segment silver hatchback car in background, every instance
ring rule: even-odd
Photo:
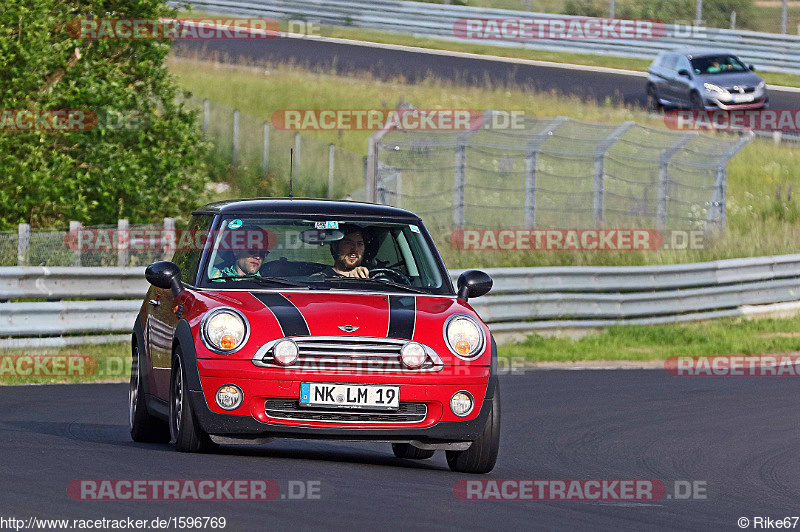
[[[649,68],[647,87],[648,106],[653,109],[668,107],[714,110],[755,109],[768,107],[768,98],[765,82],[753,72],[754,66],[746,66],[737,56],[722,50],[696,49],[686,49],[660,53]]]

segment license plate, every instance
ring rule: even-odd
[[[733,99],[734,103],[738,103],[749,102],[753,101],[753,95],[749,94],[740,94],[738,95],[733,95]]]
[[[301,382],[299,406],[328,406],[353,409],[395,410],[399,409],[399,386],[369,385],[357,385],[326,383],[313,383]]]

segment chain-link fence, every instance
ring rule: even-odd
[[[289,184],[290,150],[294,149],[294,191],[313,197],[343,198],[351,196],[364,186],[364,157],[339,147],[296,132],[277,129],[267,121],[242,113],[229,107],[206,100],[192,98],[186,101],[188,105],[202,110],[203,125],[206,136],[213,144],[212,157],[218,161],[239,166],[255,174],[256,186],[260,177],[270,175],[271,189],[261,188],[261,192],[273,192],[277,195],[288,196]],[[259,192],[260,186],[242,188]]]
[[[126,220],[120,220],[117,225],[82,226],[77,222],[72,222],[70,228],[33,229],[27,224],[20,224],[17,232],[0,232],[0,267],[15,266],[45,266],[50,267],[73,266],[146,266],[156,261],[170,259],[174,250],[175,234],[175,219],[165,218],[163,224],[129,225]]]
[[[580,122],[561,117],[553,119],[526,117],[518,129],[491,129],[493,111],[488,111],[482,128],[471,132],[431,132],[392,130],[375,144],[376,201],[406,208],[426,218],[426,224],[446,228],[480,228],[673,227],[701,229],[722,228],[725,223],[725,204],[728,161],[752,139],[752,134],[730,140],[691,132],[675,132],[638,125],[633,122],[613,125]]]

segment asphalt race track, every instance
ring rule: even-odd
[[[231,62],[259,63],[268,62],[284,62],[346,74],[362,72],[369,73],[379,79],[393,79],[400,76],[412,83],[430,77],[445,79],[467,84],[483,84],[488,81],[494,84],[507,84],[532,87],[540,91],[554,91],[602,101],[610,97],[612,101],[645,106],[645,79],[642,75],[590,70],[586,67],[546,66],[494,61],[475,57],[452,56],[445,52],[430,51],[423,53],[357,44],[348,44],[317,39],[277,38],[266,41],[240,40],[177,41],[172,49],[179,55],[195,55],[216,57]],[[773,109],[800,109],[800,92],[770,90],[770,104]]]
[[[800,452],[798,426],[800,388],[791,377],[671,377],[661,370],[538,371],[502,377],[503,417],[501,451],[496,469],[490,475],[474,476],[450,473],[441,452],[425,462],[395,459],[388,444],[278,440],[262,446],[223,446],[217,454],[182,454],[165,444],[138,444],[130,441],[127,424],[127,384],[107,384],[0,387],[0,471],[3,489],[0,517],[80,519],[123,518],[148,519],[178,516],[225,516],[228,530],[368,529],[511,530],[609,530],[736,530],[738,518],[761,516],[775,519],[800,514]],[[275,479],[286,496],[289,481],[318,481],[318,500],[229,501],[201,502],[85,501],[69,498],[66,487],[75,479]],[[463,479],[654,479],[662,481],[670,494],[675,481],[705,482],[706,500],[663,499],[649,502],[591,501],[461,501],[452,492],[456,480]]]

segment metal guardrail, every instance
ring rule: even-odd
[[[510,18],[541,19],[588,18],[542,13],[388,0],[296,0],[289,2],[281,0],[189,0],[197,9],[243,16],[254,16],[287,19],[315,20],[328,25],[360,27],[457,41],[453,28],[456,21],[463,18]],[[683,47],[718,47],[730,50],[749,63],[755,63],[762,70],[798,74],[800,69],[797,59],[800,54],[800,36],[711,28],[697,28],[691,30],[685,26],[666,25],[664,37],[651,40],[569,40],[537,39],[533,41],[514,41],[492,40],[486,44],[555,51],[578,52],[644,59],[652,59],[658,52]]]
[[[489,295],[470,302],[496,333],[530,333],[545,329],[602,327],[615,324],[676,322],[741,315],[750,312],[749,306],[800,302],[800,255],[725,260],[693,264],[633,267],[567,267],[486,269],[496,283]],[[18,268],[0,268],[0,313],[0,348],[44,346],[126,340],[147,289],[141,268]],[[65,299],[74,297],[95,298],[87,301],[7,302],[19,299]],[[455,282],[461,271],[452,271],[451,276]],[[103,333],[109,336],[76,336]]]

